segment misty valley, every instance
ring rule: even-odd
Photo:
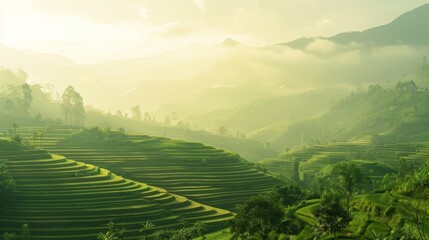
[[[429,62],[429,2],[417,0],[394,3],[387,1],[350,1],[348,8],[338,0],[330,0],[323,4],[312,1],[225,1],[203,0],[155,1],[151,0],[99,1],[0,0],[0,240],[193,240],[287,240],[326,239],[429,240]]]

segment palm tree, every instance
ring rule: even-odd
[[[107,231],[106,233],[98,233],[97,238],[99,240],[115,240],[119,239],[115,236],[114,232]]]
[[[14,133],[14,135],[17,135],[17,131],[18,125],[15,123],[13,123]]]
[[[144,232],[145,234],[145,240],[149,239],[148,238],[148,235],[151,230],[156,226],[148,220],[144,223],[141,223],[142,229],[141,227],[140,232]]]
[[[28,223],[24,223],[26,224],[22,225],[22,240],[29,240],[30,238],[30,225]]]
[[[121,240],[124,240],[124,235],[126,231],[126,228],[124,227],[119,230],[118,231],[118,235]]]
[[[33,142],[33,147],[35,148],[36,141],[38,137],[38,132],[33,132],[31,139]]]
[[[43,134],[42,130],[39,130],[40,144],[41,149],[43,149]]]
[[[189,232],[185,229],[183,228],[181,229],[174,234],[171,239],[174,240],[185,240],[189,239]]]

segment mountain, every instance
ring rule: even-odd
[[[288,125],[281,130],[276,130],[282,132],[277,139],[273,141],[273,145],[278,147],[314,144],[329,141],[347,141],[369,135],[372,136],[378,136],[377,140],[390,141],[395,141],[399,140],[403,141],[425,139],[429,134],[427,127],[429,112],[429,91],[421,89],[417,91],[413,81],[399,82],[396,89],[386,89],[376,85],[370,86],[367,91],[360,91],[352,93],[350,96],[339,101],[320,117],[309,119]]]
[[[425,4],[409,12],[405,13],[388,24],[376,27],[363,31],[347,32],[338,34],[334,36],[325,38],[338,44],[346,45],[354,43],[370,46],[402,45],[401,44],[417,46],[429,46],[429,4]],[[302,38],[285,44],[285,45],[302,49],[317,38]]]
[[[212,111],[207,113],[191,116],[187,118],[190,122],[194,122],[201,126],[225,126],[241,132],[250,132],[279,122],[286,121],[292,122],[301,120],[315,116],[322,113],[327,109],[334,99],[332,97],[334,90],[309,90],[304,92],[283,96],[274,96],[262,98],[233,108],[222,110]],[[267,138],[260,138],[259,140],[265,141]],[[335,95],[341,95],[341,93],[335,93]]]
[[[429,55],[428,20],[427,16],[429,5],[426,4],[399,17],[390,23],[360,32],[341,33],[332,37],[305,38],[287,43],[255,48],[246,46],[232,39],[227,39],[219,44],[208,46],[196,45],[143,58],[109,61],[96,64],[76,64],[64,57],[16,50],[4,46],[0,47],[0,64],[13,69],[21,68],[27,71],[32,82],[55,85],[55,91],[62,92],[65,86],[71,84],[80,92],[86,103],[105,110],[128,112],[131,106],[139,105],[143,112],[149,112],[161,122],[170,112],[176,112],[181,118],[208,128],[214,128],[223,125],[233,131],[249,132],[290,119],[299,120],[327,110],[327,105],[331,100],[340,98],[357,88],[365,88],[374,83],[392,87],[397,81],[415,76],[426,76],[425,72],[417,71],[421,64],[422,56]],[[316,102],[317,108],[310,104],[306,104],[306,108],[280,107],[286,104],[281,98],[303,94],[301,98],[306,96],[305,91],[310,89],[316,91],[328,89],[329,94],[319,95]],[[421,88],[429,87],[429,82],[420,77],[414,79]],[[276,113],[268,109],[280,109]],[[255,124],[247,125],[255,120]]]

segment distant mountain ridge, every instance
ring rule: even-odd
[[[329,40],[339,44],[347,45],[353,42],[357,43],[366,44],[370,46],[397,45],[400,44],[415,45],[417,46],[422,45],[429,46],[429,4],[425,4],[415,9],[405,13],[388,24],[372,28],[362,31],[357,31],[340,33],[331,37],[318,37],[320,38]],[[316,39],[317,38],[302,38],[283,44],[294,48],[303,48]]]

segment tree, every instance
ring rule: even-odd
[[[205,233],[206,227],[204,223],[199,221],[195,223],[192,228],[192,235],[195,237],[200,237],[204,240],[206,239],[205,237]]]
[[[156,240],[164,240],[171,239],[174,233],[173,231],[166,229],[162,230],[160,230],[156,231],[153,235],[153,238]]]
[[[70,124],[71,123],[72,111],[73,108],[72,99],[75,92],[74,88],[71,85],[66,88],[61,97],[62,101],[61,108],[64,115],[64,121],[66,124]]]
[[[223,150],[224,146],[224,136],[227,132],[227,128],[223,126],[220,126],[218,129],[218,131],[221,136],[221,147]]]
[[[141,112],[139,105],[135,105],[137,106],[131,107],[132,117],[132,118],[137,120],[141,120],[142,115]]]
[[[83,99],[79,93],[75,91],[75,90],[72,86],[68,86],[62,95],[62,101],[61,108],[63,112],[65,119],[64,123],[65,122],[66,124],[75,125],[82,125],[84,118],[85,112],[83,104]]]
[[[281,208],[268,198],[265,196],[260,195],[252,198],[248,201],[243,204],[238,206],[237,213],[235,217],[230,222],[230,227],[235,239],[239,237],[242,239],[246,239],[248,235],[253,236],[257,235],[263,240],[269,240],[269,233],[278,229],[283,217],[283,212]]]
[[[279,230],[283,233],[290,235],[298,235],[302,230],[304,226],[303,225],[299,219],[295,216],[295,209],[291,208],[288,208],[285,213],[285,215],[280,225],[280,229]]]
[[[12,240],[16,239],[16,237],[15,233],[11,233],[7,232],[3,234],[3,240]]]
[[[414,225],[420,240],[427,240],[426,227],[426,223],[429,216],[428,210],[429,210],[428,202],[429,196],[429,161],[424,166],[418,169],[403,183],[405,192],[410,196],[409,200],[409,204],[405,204],[404,207],[408,213]]]
[[[97,235],[97,239],[100,240],[117,240],[118,238],[116,236],[114,232],[107,231],[106,233],[98,233]]]
[[[72,107],[73,105],[72,111],[74,118],[74,122],[71,123],[79,126],[83,125],[83,123],[85,116],[85,111],[83,103],[83,99],[79,93],[77,92],[75,92],[72,98]]]
[[[152,232],[152,229],[156,226],[148,220],[144,223],[141,223],[141,227],[140,232],[144,232],[145,236],[145,240],[149,239],[148,238],[148,235],[151,230]]]
[[[30,227],[28,223],[25,223],[22,227],[22,233],[21,238],[22,236],[22,240],[29,240],[30,238]]]
[[[352,219],[349,213],[342,205],[338,196],[332,193],[325,193],[322,197],[320,204],[312,213],[316,218],[317,220],[316,226],[315,224],[316,229],[324,233],[333,233],[336,240],[337,237],[337,232],[346,227],[347,227]]]
[[[287,185],[283,186],[277,186],[270,192],[270,196],[274,201],[278,202],[287,207],[287,206],[291,206],[296,204],[304,198],[304,193],[300,187],[293,185]]]
[[[174,233],[173,234],[171,238],[171,240],[185,240],[192,239],[192,237],[190,231],[187,230],[189,229],[183,228],[179,230]]]
[[[344,197],[345,205],[346,210],[350,213],[350,212],[354,197],[357,193],[360,187],[363,182],[363,175],[358,167],[353,163],[348,161],[344,161],[335,165],[332,173],[333,177],[331,180],[331,184],[335,190],[336,190]]]
[[[32,91],[29,85],[25,83],[21,85],[22,98],[21,99],[21,106],[27,111],[29,108],[33,99],[32,92]]]
[[[121,240],[124,240],[124,236],[127,229],[125,227],[121,227],[123,228],[117,230],[117,234]]]
[[[1,163],[0,166],[0,206],[6,205],[12,203],[14,199],[14,197],[17,192],[17,186],[16,182],[9,171],[7,167],[4,163]]]

